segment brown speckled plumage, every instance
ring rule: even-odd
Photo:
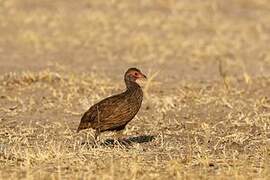
[[[131,68],[125,73],[125,77],[124,77],[127,89],[122,93],[104,99],[91,107],[83,116],[80,123],[77,131],[84,130],[82,129],[92,128],[96,130],[96,134],[106,131],[118,131],[123,130],[128,123],[132,120],[139,110],[141,106],[143,98],[143,92],[140,86],[136,83],[136,79],[145,78],[147,77],[139,70],[135,68]]]

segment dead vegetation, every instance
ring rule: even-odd
[[[1,2],[0,10],[5,13],[0,15],[0,68],[1,72],[0,83],[0,179],[199,179],[231,178],[238,179],[269,178],[270,164],[270,77],[269,40],[268,31],[270,27],[266,20],[270,17],[267,0],[255,1],[240,0],[225,2],[212,0],[206,1],[156,1],[87,1],[73,2],[44,0],[39,2],[11,0]],[[75,134],[82,113],[91,105],[106,96],[121,91],[124,87],[122,75],[127,66],[138,66],[149,75],[149,79],[144,86],[146,97],[138,116],[126,128],[126,143],[114,143],[111,133],[102,135],[102,142],[96,145],[93,142],[93,134],[91,130]]]
[[[268,78],[259,78],[247,92],[244,80],[239,80],[238,84],[243,84],[243,87],[236,87],[227,94],[222,83],[200,84],[196,85],[179,87],[175,92],[179,96],[163,94],[153,91],[146,100],[139,116],[128,127],[126,134],[130,140],[131,144],[101,144],[93,146],[93,135],[90,131],[77,134],[75,133],[81,114],[85,108],[105,94],[109,94],[113,90],[107,87],[111,84],[101,80],[97,82],[85,75],[77,76],[64,76],[60,73],[46,71],[38,73],[27,73],[8,75],[3,76],[1,82],[1,155],[2,179],[12,176],[14,178],[45,178],[49,176],[53,178],[82,178],[98,177],[107,178],[169,178],[173,177],[192,178],[206,178],[210,175],[224,177],[266,177],[269,170],[269,149],[270,127],[269,114],[270,110],[269,92],[270,82]],[[94,83],[102,85],[104,92],[96,93]],[[102,137],[102,142],[109,142],[111,133]],[[158,87],[152,85],[149,90],[151,92]]]

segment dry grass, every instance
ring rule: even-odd
[[[46,0],[38,1],[28,0],[22,1],[16,0],[0,1],[0,54],[0,179],[216,179],[240,179],[269,178],[270,166],[270,72],[269,33],[270,25],[267,21],[270,17],[268,0],[250,1],[252,0],[206,1],[154,1],[150,0],[124,1],[56,1]],[[102,134],[102,143],[94,144],[91,130],[79,133],[75,132],[82,114],[90,105],[107,96],[121,91],[124,87],[121,74],[130,66],[138,66],[150,76],[144,87],[146,96],[141,110],[138,115],[128,126],[125,133],[130,142],[129,144],[111,144],[112,133]]]

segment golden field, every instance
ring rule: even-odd
[[[133,1],[115,0],[82,0],[78,1],[26,0],[0,0],[0,179],[217,179],[269,179],[270,169],[270,38],[270,3],[266,0],[202,0],[137,0]],[[125,90],[123,76],[128,67],[139,67],[149,78],[144,84],[145,95],[142,108],[137,116],[126,128],[125,134],[126,144],[113,142],[113,133],[103,133],[99,143],[94,146],[92,130],[75,133],[82,115],[91,105],[108,96]]]

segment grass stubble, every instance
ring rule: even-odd
[[[270,64],[268,48],[267,24],[264,20],[270,17],[266,10],[269,6],[266,1],[231,1],[231,8],[222,2],[210,1],[191,3],[184,1],[179,2],[175,1],[139,1],[135,3],[124,1],[82,1],[71,8],[68,4],[61,1],[55,4],[49,0],[36,3],[29,0],[24,2],[13,0],[2,2],[1,10],[8,16],[0,15],[1,20],[1,57],[22,65],[23,69],[34,68],[26,62],[39,62],[40,66],[35,70],[0,73],[0,179],[212,179],[216,178],[227,179],[269,178],[270,136],[270,81],[268,68]],[[128,126],[125,132],[126,137],[154,137],[151,141],[142,143],[134,142],[128,145],[99,143],[93,147],[93,134],[90,130],[75,134],[82,113],[91,105],[104,97],[124,89],[123,82],[112,79],[118,70],[106,72],[106,68],[98,71],[101,62],[116,63],[124,62],[130,65],[142,65],[151,69],[148,80],[144,85],[145,99],[139,114]],[[112,133],[104,133],[100,140],[104,142],[112,137]],[[82,65],[87,57],[96,66]],[[172,74],[182,73],[183,77],[176,77],[164,69],[169,67]],[[78,71],[74,70],[76,64],[72,64],[72,57],[76,59]],[[170,83],[174,82],[172,86],[164,86],[165,82]],[[204,80],[195,80],[201,75]],[[56,11],[54,7],[63,7]],[[152,66],[154,60],[157,66]],[[246,16],[240,14],[247,12]],[[87,8],[92,8],[90,13]]]
[[[101,178],[105,179],[116,178],[128,179],[183,178],[194,178],[225,177],[243,178],[250,177],[268,177],[269,165],[269,116],[270,101],[263,92],[269,91],[269,79],[263,77],[256,81],[247,92],[245,79],[237,80],[241,87],[230,86],[229,93],[221,81],[210,85],[204,84],[182,86],[177,89],[174,94],[164,94],[157,90],[158,83],[150,85],[146,83],[149,92],[139,116],[132,121],[125,132],[127,137],[138,137],[142,135],[155,136],[154,140],[146,143],[139,143],[135,142],[127,146],[119,144],[109,145],[100,143],[93,147],[93,133],[89,130],[79,134],[75,133],[81,114],[91,104],[107,94],[117,91],[110,81],[91,74],[73,75],[46,70],[38,73],[26,72],[19,74],[10,73],[1,77],[1,156],[1,178],[53,179],[72,178]],[[102,141],[109,139],[112,133],[102,135]]]

